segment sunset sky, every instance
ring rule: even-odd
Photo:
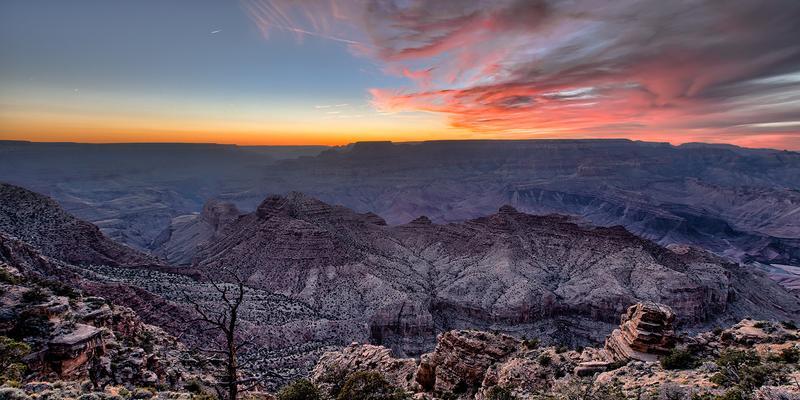
[[[677,143],[700,141],[800,150],[800,0],[667,1],[529,0],[5,0],[0,3],[0,139],[95,142],[206,142],[250,144],[342,144],[359,140],[489,139],[621,137]]]

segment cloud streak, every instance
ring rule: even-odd
[[[333,38],[345,38],[353,53],[383,62],[386,71],[409,79],[408,87],[369,89],[374,105],[383,112],[425,111],[444,115],[452,126],[507,137],[555,136],[574,137],[616,136],[668,140],[678,142],[697,139],[800,149],[800,44],[800,2],[792,0],[597,1],[489,0],[246,0],[246,8],[264,32],[284,26]]]

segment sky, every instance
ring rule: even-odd
[[[3,0],[0,4],[0,139],[93,142],[205,142],[251,144],[344,144],[361,140],[411,141],[441,139],[622,138],[680,143],[697,141],[800,150],[800,0],[681,0],[558,0]]]

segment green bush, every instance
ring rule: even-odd
[[[20,389],[14,388],[6,387],[4,388],[0,388],[0,400],[28,400],[31,398],[25,394],[25,392]]]
[[[779,385],[788,381],[788,374],[782,365],[773,362],[763,364],[755,351],[749,351],[729,349],[722,352],[716,361],[721,371],[711,377],[711,381],[719,385],[736,389],[744,396],[764,385]],[[731,392],[731,396],[735,396],[737,392]]]
[[[744,390],[750,392],[765,385],[777,386],[788,382],[788,375],[782,366],[774,363],[768,363],[760,365],[745,368],[740,376],[740,380],[737,385]]]
[[[724,331],[720,336],[720,339],[724,342],[729,342],[734,340],[734,336],[732,332],[728,331]]]
[[[4,336],[0,336],[0,372],[0,383],[4,383],[10,381],[20,381],[24,374],[26,367],[22,362],[22,358],[32,350],[29,345]]]
[[[487,400],[515,400],[516,398],[509,389],[498,386],[494,386],[488,391],[486,396]]]
[[[550,355],[546,354],[541,354],[538,359],[538,363],[542,366],[547,366],[551,365],[552,361],[552,359]]]
[[[782,326],[786,329],[794,330],[798,329],[796,324],[795,323],[795,322],[788,320],[784,321],[781,322]]]
[[[727,391],[723,394],[719,396],[717,396],[715,400],[745,400],[746,398],[744,394],[739,388],[734,388]]]
[[[540,340],[536,338],[529,339],[523,338],[522,344],[526,349],[530,350],[538,348],[540,344]]]
[[[693,355],[689,350],[680,348],[673,348],[669,354],[663,357],[660,361],[662,367],[667,370],[678,370],[691,368],[695,362]]]
[[[627,397],[624,393],[620,385],[616,384],[607,384],[595,388],[592,394],[591,399],[596,400],[627,400]]]
[[[198,394],[199,394],[203,393],[204,389],[204,387],[201,381],[197,379],[193,379],[186,381],[184,384],[184,389],[191,393]]]
[[[12,333],[12,336],[18,339],[31,337],[44,338],[49,337],[53,329],[53,325],[48,318],[36,312],[32,312],[28,310],[21,312],[15,323]]]
[[[755,351],[749,350],[726,349],[721,352],[715,363],[720,367],[724,368],[729,367],[752,366],[760,364],[760,359]]]
[[[800,359],[800,350],[794,347],[790,347],[782,350],[779,354],[770,354],[767,359],[772,362],[782,363],[787,364],[792,364],[797,363]]]
[[[800,360],[800,350],[794,347],[790,347],[782,350],[780,356],[780,361],[787,363],[798,363]]]
[[[4,268],[0,270],[0,282],[6,283],[8,284],[17,285],[21,282],[21,278],[13,274]]]
[[[277,400],[319,400],[322,398],[320,393],[316,386],[308,380],[301,379],[284,386],[277,394]]]
[[[39,280],[38,284],[51,290],[54,295],[61,296],[65,296],[72,299],[79,297],[79,292],[78,292],[70,286],[60,281],[48,280]]]
[[[361,371],[349,375],[337,397],[337,400],[400,400],[411,399],[406,393],[388,383],[380,373],[372,371]]]
[[[45,301],[49,298],[48,294],[44,292],[41,288],[37,287],[25,292],[22,296],[22,300],[27,303],[37,304]]]
[[[317,382],[326,384],[330,395],[335,398],[337,397],[340,392],[345,381],[347,380],[348,374],[347,370],[343,368],[331,368],[323,373],[319,378]]]

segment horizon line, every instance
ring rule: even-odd
[[[674,147],[679,147],[687,145],[702,145],[728,147],[756,150],[765,150],[800,153],[800,150],[783,149],[766,147],[750,147],[736,144],[694,141],[675,144],[665,141],[654,141],[626,138],[608,137],[606,138],[537,138],[515,139],[490,138],[482,139],[442,139],[407,141],[379,140],[361,140],[338,145],[313,143],[305,144],[247,144],[212,142],[158,142],[148,141],[138,142],[134,141],[128,142],[96,142],[31,140],[17,139],[0,139],[0,143],[58,144],[89,145],[204,145],[247,147],[323,147],[330,148],[345,147],[360,143],[420,144],[425,143],[450,142],[543,142],[547,141],[556,142],[578,142],[621,141],[635,143],[643,143],[667,145]]]

